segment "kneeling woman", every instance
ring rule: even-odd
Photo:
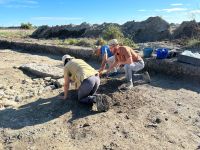
[[[100,83],[100,79],[97,71],[84,61],[85,60],[79,59],[74,59],[76,58],[69,56],[71,55],[64,55],[62,58],[62,60],[64,64],[64,99],[67,99],[68,92],[70,84],[70,80],[71,81],[75,82],[75,86],[77,90],[78,88],[78,98],[79,102],[87,104],[91,104],[96,103],[98,112],[99,111],[107,111],[109,108],[109,104],[107,100],[108,99],[103,98],[102,95],[96,95],[95,93],[99,87]]]

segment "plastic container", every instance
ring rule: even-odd
[[[144,48],[143,50],[143,54],[144,58],[148,58],[151,57],[151,56],[153,52],[153,48]]]
[[[167,58],[168,54],[168,49],[166,48],[158,48],[156,51],[157,57],[155,58],[159,59],[163,59]]]

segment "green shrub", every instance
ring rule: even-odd
[[[94,43],[93,40],[85,38],[81,39],[74,45],[80,46],[91,47],[95,44]]]
[[[76,45],[78,42],[78,40],[73,38],[68,38],[70,39],[65,39],[63,44],[70,45]]]
[[[110,25],[106,27],[102,34],[104,35],[102,35],[104,39],[108,40],[113,39],[120,39],[124,37],[124,36],[121,30],[118,26],[114,25]]]
[[[103,38],[99,38],[98,40],[97,38],[96,45],[105,45],[107,43]]]
[[[138,46],[138,45],[134,43],[135,42],[128,38],[121,38],[120,41],[121,44],[125,46],[128,46],[134,49],[139,47]]]
[[[65,39],[62,43],[61,41],[61,44],[66,45],[71,45],[82,46],[91,47],[95,45],[96,40],[92,39],[84,38],[79,39],[73,38],[67,38],[69,39]]]
[[[29,23],[21,23],[21,24],[20,28],[23,29],[33,29],[33,25],[32,24],[28,22]]]
[[[200,45],[200,39],[189,39],[186,44],[187,47],[199,47]]]

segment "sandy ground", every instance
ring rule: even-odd
[[[95,106],[91,107],[79,104],[76,100],[75,91],[71,90],[69,94],[69,98],[66,102],[59,98],[59,94],[62,92],[62,88],[44,92],[39,95],[35,95],[28,98],[18,101],[11,99],[0,99],[0,149],[27,150],[49,150],[53,149],[58,150],[78,150],[82,149],[93,150],[129,150],[166,149],[175,150],[182,149],[191,150],[200,149],[200,93],[199,82],[193,81],[192,79],[184,80],[158,74],[151,74],[152,80],[152,84],[140,84],[135,86],[133,90],[127,91],[122,91],[117,88],[123,84],[121,78],[106,79],[102,79],[98,93],[104,93],[111,97],[110,101],[111,105],[111,109],[105,113],[97,113]],[[27,94],[32,88],[36,88],[34,78],[25,74],[15,66],[23,64],[33,62],[49,64],[57,66],[61,65],[60,57],[51,55],[29,54],[8,50],[0,50],[0,83],[4,88],[14,91],[19,95]],[[10,103],[10,105],[4,107],[4,103]],[[30,81],[29,85],[23,81]]]

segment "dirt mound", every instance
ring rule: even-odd
[[[110,23],[96,24],[91,25],[85,22],[79,25],[71,25],[73,24],[67,25],[50,27],[48,26],[42,26],[35,30],[31,36],[31,37],[36,38],[46,38],[44,39],[53,38],[78,38],[82,37],[93,38],[97,38],[101,36],[106,27],[110,25],[114,25],[120,27],[125,37],[129,37],[130,38],[136,42],[159,41],[169,39],[172,37],[176,39],[183,38],[185,38],[200,37],[200,24],[195,21],[190,21],[184,22],[179,26],[175,24],[170,24],[161,18],[159,17],[151,17],[146,20],[141,22],[129,21],[122,25]]]
[[[52,38],[67,38],[71,37],[76,38],[81,37],[85,31],[87,27],[87,26],[82,25],[78,26],[69,25],[65,25],[63,26],[54,26],[56,27],[43,26],[39,27],[31,36],[31,37],[36,38],[47,38],[45,39]]]
[[[151,17],[146,20],[141,22],[136,22],[134,21],[128,22],[122,25],[122,30],[125,36],[131,37],[134,41],[138,42],[153,41],[158,41],[162,40],[167,39],[170,37],[170,25],[166,21],[159,17]]]
[[[199,38],[200,36],[200,23],[198,23],[195,21],[186,21],[182,23],[174,32],[173,36],[175,39],[186,38]]]
[[[138,42],[150,41],[154,41],[161,40],[169,38],[170,34],[170,25],[165,21],[159,17],[151,17],[146,20],[141,22],[133,22],[135,21],[128,22],[120,26],[119,24],[110,23],[106,23],[100,24],[101,25],[95,24],[91,25],[86,23],[83,23],[79,25],[68,25],[51,27],[47,26],[42,26],[37,29],[32,35],[33,38],[51,38],[55,37],[60,38],[68,38],[72,37],[75,38],[86,37],[93,38],[97,38],[101,36],[105,28],[110,25],[114,25],[120,27],[126,38],[127,37],[131,38],[134,40]]]
[[[73,25],[55,26],[56,27],[43,26],[39,27],[31,36],[31,37],[36,38],[47,38],[45,39],[57,37],[58,38],[77,38],[84,37],[97,38],[102,35],[103,30],[109,25],[113,24],[111,23],[104,23],[100,25],[94,24],[95,25],[86,24],[88,23],[83,23],[79,25]],[[118,26],[120,25],[116,24],[114,25]]]

